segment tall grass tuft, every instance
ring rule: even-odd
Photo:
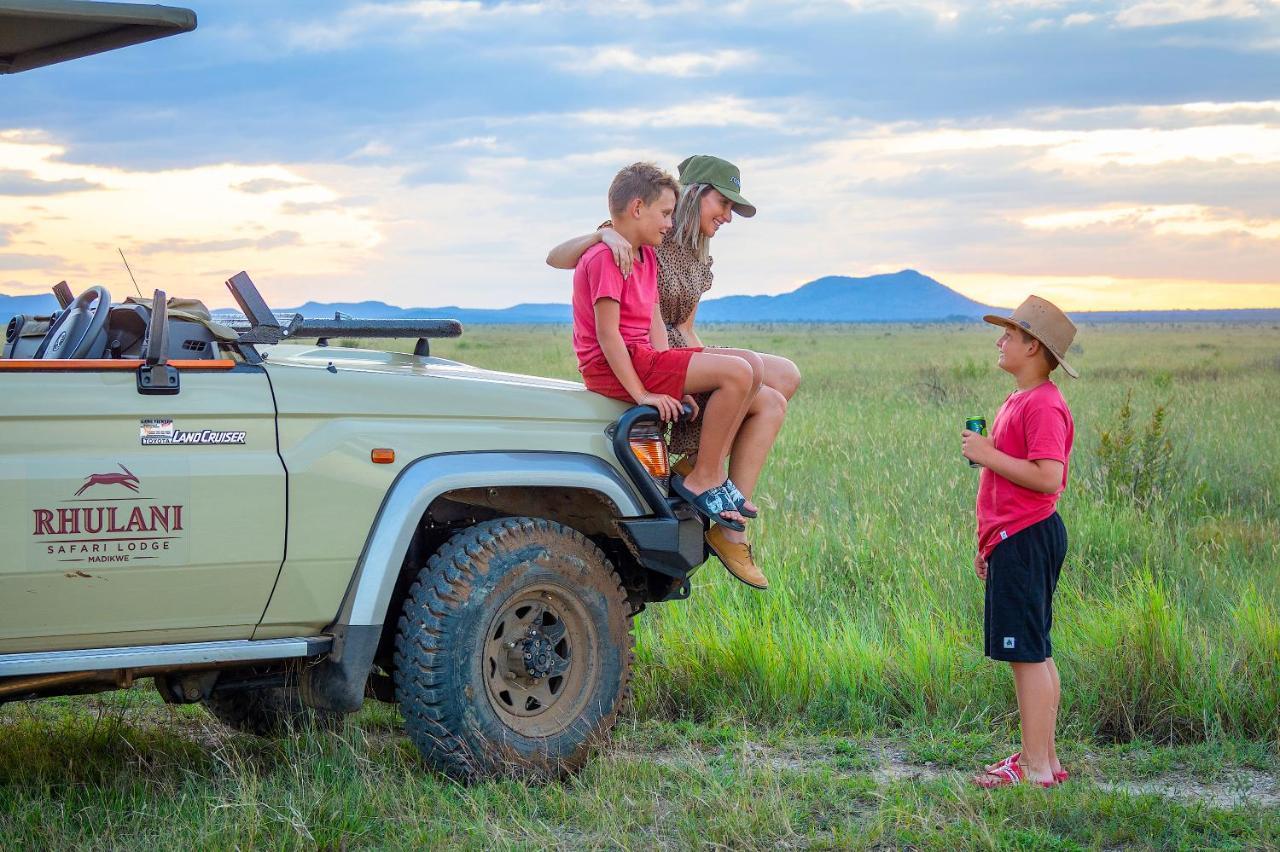
[[[1127,393],[1118,413],[1116,426],[1101,431],[1096,452],[1103,483],[1111,494],[1126,498],[1146,507],[1167,493],[1180,466],[1171,440],[1166,433],[1166,410],[1163,404],[1156,405],[1146,426],[1139,432],[1133,425],[1132,390]],[[1167,383],[1156,381],[1155,386],[1163,388],[1168,387]]]

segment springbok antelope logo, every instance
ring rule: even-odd
[[[91,487],[98,485],[122,485],[131,491],[137,492],[140,482],[138,478],[122,464],[117,463],[123,473],[108,472],[91,474],[77,492],[75,492],[75,496],[79,496]]]

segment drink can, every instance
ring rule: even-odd
[[[969,417],[965,422],[965,429],[980,435],[986,436],[986,423],[985,418],[979,417]],[[980,467],[980,465],[972,461],[968,461],[969,466],[975,468]]]

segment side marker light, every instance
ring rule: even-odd
[[[376,448],[371,451],[371,461],[376,464],[389,464],[395,462],[395,450],[388,448]]]

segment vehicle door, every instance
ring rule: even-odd
[[[268,378],[260,367],[226,361],[169,362],[178,368],[181,386],[175,395],[150,395],[139,392],[137,361],[0,361],[0,542],[0,653],[249,638],[266,605],[283,559],[285,520],[285,473],[276,446],[275,409]]]

